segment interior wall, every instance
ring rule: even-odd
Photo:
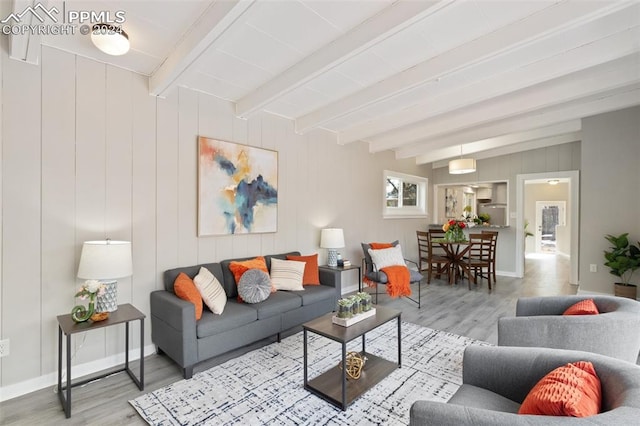
[[[499,273],[510,276],[516,276],[516,185],[517,175],[534,173],[581,170],[581,142],[569,143],[485,159],[477,160],[477,170],[473,173],[461,175],[452,175],[448,173],[448,167],[433,168],[431,184],[448,184],[452,183],[469,184],[492,181],[508,181],[508,200],[509,228],[500,230],[497,248],[497,261],[496,268]]]
[[[616,279],[604,265],[603,251],[610,245],[604,238],[607,234],[617,235],[628,231],[630,240],[636,242],[640,240],[640,222],[637,217],[640,210],[640,171],[638,164],[640,157],[640,107],[635,107],[582,119],[583,146],[582,155],[583,170],[581,174],[580,227],[580,290],[583,291],[613,294],[613,284]],[[636,273],[631,281],[640,284],[640,274]],[[590,272],[590,264],[597,264],[597,272]]]
[[[524,218],[529,221],[528,231],[536,233],[536,201],[566,201],[566,219],[565,226],[556,226],[556,252],[560,254],[570,255],[571,204],[569,194],[569,187],[567,183],[559,183],[556,185],[550,185],[547,183],[533,183],[525,185],[524,202]],[[535,244],[535,236],[526,238],[525,253],[535,253],[536,249]]]
[[[369,154],[366,143],[338,145],[335,134],[321,130],[297,135],[291,121],[262,112],[247,120],[235,118],[232,103],[186,89],[176,90],[164,99],[149,97],[147,77],[44,46],[39,67],[2,57],[2,193],[2,251],[0,291],[0,339],[10,339],[11,355],[0,359],[0,398],[11,397],[18,388],[27,392],[54,382],[57,365],[57,315],[69,313],[75,304],[74,294],[82,282],[75,277],[83,241],[107,238],[132,240],[134,276],[118,281],[119,303],[132,303],[149,317],[149,293],[162,287],[161,274],[166,269],[231,258],[298,250],[305,254],[320,252],[320,262],[325,263],[326,253],[318,247],[320,230],[327,226],[344,228],[346,245],[342,255],[359,264],[362,241],[401,240],[407,258],[417,259],[415,231],[425,223],[424,219],[382,219],[384,169],[430,178],[431,166],[416,166],[414,160],[396,160],[392,153]],[[197,135],[271,149],[279,152],[279,180],[278,231],[274,233],[197,238]],[[73,337],[74,365],[92,366],[93,371],[108,367],[107,361],[124,352],[124,329],[112,327],[86,333],[86,339]],[[136,331],[131,338],[133,349],[140,346]],[[150,345],[150,326],[146,326],[145,342]]]

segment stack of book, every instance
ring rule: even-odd
[[[346,260],[338,260],[338,266],[341,267],[346,268],[344,267],[349,267],[351,266],[351,262],[350,261],[345,259]]]

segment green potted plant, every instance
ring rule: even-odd
[[[637,287],[630,282],[634,272],[640,268],[640,241],[637,246],[629,243],[627,232],[617,236],[611,235],[606,235],[605,239],[611,243],[610,249],[604,251],[604,256],[606,261],[604,265],[610,268],[610,273],[620,278],[620,282],[615,282],[615,295],[635,299],[637,298]]]

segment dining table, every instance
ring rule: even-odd
[[[471,248],[471,243],[468,239],[462,240],[451,240],[444,238],[432,238],[432,244],[438,244],[444,250],[446,255],[450,262],[450,268],[449,281],[450,285],[457,283],[459,279],[463,279],[466,271],[467,278],[475,284],[475,277],[470,272],[466,266],[466,260],[464,256],[468,253]]]

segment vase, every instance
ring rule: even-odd
[[[96,294],[92,292],[89,299],[88,308],[82,305],[78,305],[73,308],[71,312],[71,317],[76,323],[88,321],[95,312],[95,300]]]
[[[464,241],[465,239],[464,233],[462,229],[457,227],[455,228],[450,228],[445,234],[445,239],[450,242],[455,242]]]

